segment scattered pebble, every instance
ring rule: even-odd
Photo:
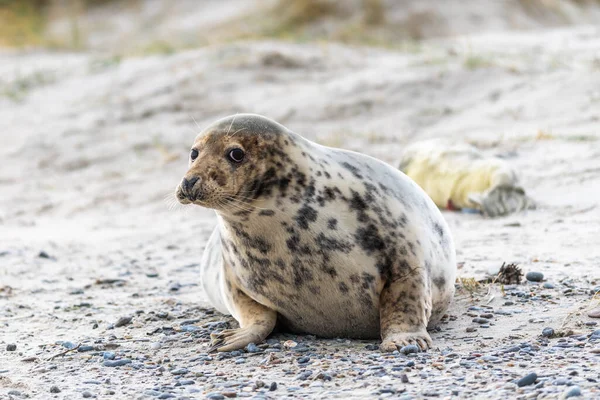
[[[533,272],[528,272],[526,275],[526,279],[531,282],[541,282],[544,278],[544,277],[543,273],[539,272],[535,272],[531,271]]]
[[[108,360],[104,361],[103,365],[106,367],[117,367],[126,365],[131,363],[133,362],[129,359],[122,359],[118,360]]]
[[[51,386],[50,391],[50,393],[60,393],[61,391],[59,387],[57,386]]]
[[[534,372],[527,375],[520,379],[516,382],[518,387],[521,387],[530,385],[534,383],[537,379],[537,374]]]
[[[555,332],[553,328],[547,327],[542,330],[542,336],[546,337],[550,337],[554,336]]]
[[[269,391],[276,391],[278,386],[277,382],[272,382],[269,387]]]
[[[93,397],[93,394],[92,393],[88,391],[84,391],[82,394],[83,398],[89,398]]]
[[[221,393],[215,392],[207,394],[207,399],[214,400],[221,400],[225,399],[225,395],[224,397]]]
[[[588,316],[591,318],[600,318],[600,307],[597,307],[588,312]]]
[[[249,353],[257,353],[261,351],[261,349],[255,344],[253,343],[251,343],[246,346],[246,351]]]
[[[179,368],[170,371],[172,375],[184,375],[188,373],[190,371],[186,368]]]
[[[417,353],[420,352],[420,348],[416,345],[412,344],[403,347],[400,349],[400,353],[405,355],[413,353]]]
[[[16,351],[17,347],[17,345],[15,344],[8,344],[6,347],[6,351]]]
[[[40,251],[38,255],[39,258],[50,259],[52,258],[48,253],[44,251]]]
[[[130,316],[126,316],[118,319],[118,320],[114,325],[114,327],[120,327],[125,326],[131,323],[132,319],[132,317]]]
[[[554,289],[555,287],[554,283],[546,282],[543,284],[543,288],[548,289]]]
[[[582,394],[581,390],[579,386],[571,386],[564,394],[563,396],[566,400],[566,398],[575,397],[581,396]]]

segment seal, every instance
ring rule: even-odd
[[[407,147],[401,155],[399,169],[421,186],[438,207],[453,210],[474,210],[490,217],[497,217],[536,207],[534,200],[527,196],[524,189],[520,186],[518,172],[505,160],[495,157],[487,157],[471,144],[451,142],[445,139],[437,138],[417,142]]]
[[[212,334],[210,351],[230,351],[263,341],[277,325],[291,332],[313,334],[321,337],[382,338],[381,350],[392,351],[409,344],[416,344],[424,350],[432,345],[427,329],[436,325],[445,313],[453,296],[456,273],[455,250],[450,231],[440,211],[422,189],[404,174],[386,163],[359,153],[322,146],[310,141],[265,117],[252,114],[240,114],[222,119],[209,126],[197,136],[191,149],[189,169],[176,190],[176,197],[183,204],[193,204],[216,210],[218,223],[207,244],[201,263],[202,283],[209,300],[217,310],[233,316],[241,327]]]

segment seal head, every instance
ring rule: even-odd
[[[223,212],[241,210],[250,206],[263,195],[269,195],[273,186],[285,186],[290,181],[280,176],[282,171],[287,169],[292,161],[286,153],[280,150],[284,144],[288,144],[294,135],[283,126],[262,116],[250,114],[240,114],[217,121],[197,136],[190,151],[189,170],[176,189],[176,196],[183,205],[191,203]]]

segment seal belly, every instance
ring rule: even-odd
[[[213,231],[208,241],[204,251],[200,266],[201,272],[201,280],[202,286],[210,304],[220,312],[224,314],[230,314],[225,302],[223,286],[224,282],[223,270],[224,266],[221,245],[221,236],[218,224]]]

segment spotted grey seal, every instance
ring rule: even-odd
[[[211,303],[221,312],[233,315],[241,327],[212,334],[212,350],[229,351],[263,341],[272,331],[277,323],[292,332],[313,334],[323,337],[382,338],[381,350],[390,351],[411,343],[426,349],[432,345],[427,328],[435,325],[445,313],[453,296],[456,268],[454,244],[448,227],[439,210],[423,190],[404,174],[385,163],[363,154],[322,146],[310,141],[265,117],[251,114],[240,114],[222,119],[209,126],[197,136],[191,150],[189,168],[175,193],[181,204],[194,204],[216,210],[218,223],[206,247],[201,264],[203,286]]]

